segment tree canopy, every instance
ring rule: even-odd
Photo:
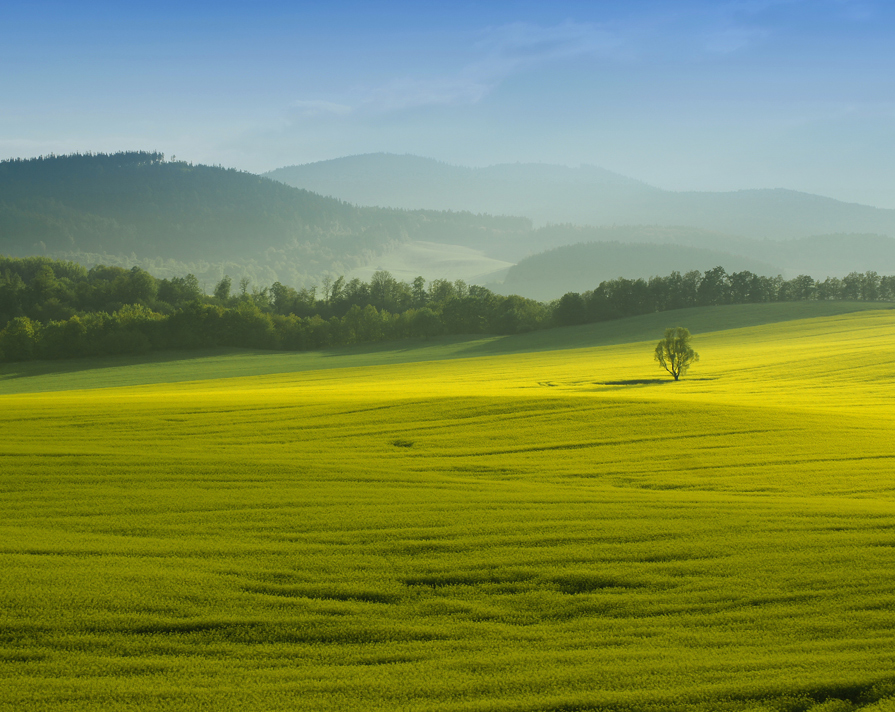
[[[601,282],[594,290],[581,294],[570,292],[560,299],[546,304],[515,295],[503,296],[483,287],[445,279],[401,281],[384,271],[376,272],[369,282],[341,277],[325,280],[321,288],[295,288],[276,281],[270,286],[259,286],[245,273],[235,281],[227,274],[205,288],[193,274],[160,279],[142,268],[98,265],[88,269],[80,264],[41,257],[9,258],[0,256],[0,359],[6,361],[129,353],[149,350],[227,346],[298,350],[410,337],[429,338],[443,334],[513,334],[557,326],[571,326],[687,307],[756,302],[842,299],[872,301],[895,300],[895,277],[882,277],[872,272],[819,282],[803,275],[788,281],[741,273],[727,274],[721,269],[634,280],[623,279]]]
[[[655,349],[655,360],[677,381],[687,371],[691,364],[699,360],[699,354],[694,351],[690,344],[691,336],[689,330],[683,327],[666,328],[663,338],[658,343]]]

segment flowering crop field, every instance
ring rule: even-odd
[[[339,368],[319,361],[290,372],[213,378],[248,356],[229,356],[177,366],[178,381],[145,383],[148,365],[133,365],[133,384],[99,389],[76,374],[62,374],[40,393],[41,375],[21,377],[18,392],[0,396],[0,710],[402,710],[417,711],[732,710],[895,711],[895,309],[711,329],[718,311],[690,315],[700,360],[678,384],[658,370],[642,319],[605,327],[640,337],[599,339],[600,326],[574,332],[574,347],[549,350],[540,333],[502,353],[486,339],[469,348],[425,346],[425,358],[358,354]]]

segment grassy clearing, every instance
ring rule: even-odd
[[[681,383],[661,382],[649,348],[660,331],[632,344],[608,335],[606,345],[493,355],[497,340],[436,345],[482,356],[369,366],[375,355],[350,354],[365,365],[249,377],[0,397],[0,489],[0,708],[6,709],[609,710],[895,710],[895,621],[890,577],[895,560],[894,311],[878,311],[717,331],[691,326],[702,360]]]

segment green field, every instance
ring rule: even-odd
[[[777,304],[693,310],[514,337],[418,342],[308,354],[201,353],[157,359],[7,366],[0,377],[0,710],[555,710],[895,710],[895,310],[867,310],[864,305]],[[675,384],[652,362],[652,349],[664,326],[689,327],[702,360]]]

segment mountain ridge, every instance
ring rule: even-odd
[[[43,255],[89,263],[136,264],[160,276],[189,272],[207,280],[218,280],[225,270],[246,275],[255,282],[270,283],[279,281],[298,286],[318,281],[324,274],[343,274],[403,242],[426,239],[445,242],[466,234],[519,234],[531,228],[527,219],[478,216],[463,212],[415,211],[360,207],[250,173],[225,168],[165,160],[164,153],[133,151],[114,154],[80,154],[0,161],[0,252],[14,256]]]
[[[518,215],[531,219],[536,226],[558,223],[599,226],[616,225],[681,225],[758,239],[790,239],[836,233],[873,233],[895,237],[895,210],[863,205],[784,188],[763,188],[721,192],[701,191],[667,191],[623,175],[593,166],[566,167],[549,164],[500,164],[483,168],[456,166],[418,156],[377,153],[358,155],[275,169],[264,176],[356,204],[409,209],[458,210],[495,215]]]

